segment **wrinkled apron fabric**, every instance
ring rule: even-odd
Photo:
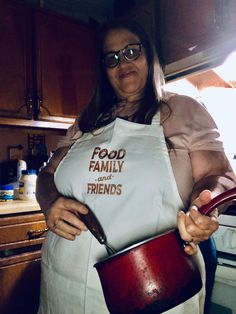
[[[159,115],[155,115],[152,125],[143,125],[123,120],[118,118],[107,126],[98,130],[94,134],[86,133],[76,141],[58,167],[55,176],[55,182],[59,192],[68,197],[73,197],[89,206],[95,214],[103,227],[109,243],[118,251],[130,245],[170,229],[176,226],[177,212],[183,205],[178,193],[167,150],[162,127],[159,122]],[[92,265],[107,256],[105,248],[87,231],[78,236],[75,241],[69,241],[49,232],[42,249],[42,269],[41,292],[39,314],[105,314],[109,313],[106,307],[99,278],[96,270]],[[190,300],[165,313],[185,314],[190,312],[193,314],[202,313],[204,294],[204,288]],[[202,277],[204,282],[204,269],[202,257],[200,253],[196,256],[202,273]]]

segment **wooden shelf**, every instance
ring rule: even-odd
[[[23,119],[3,118],[4,117],[0,118],[0,126],[11,126],[20,127],[35,128],[52,129],[63,130],[67,130],[69,127],[73,122],[73,120],[69,123],[58,122],[40,121]]]

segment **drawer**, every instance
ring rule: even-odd
[[[36,259],[40,259],[41,257],[41,243],[40,245],[36,245],[28,247],[8,251],[6,251],[10,253],[9,256],[4,256],[5,251],[1,251],[0,254],[0,269],[2,269],[2,267],[5,267],[19,263],[25,262],[28,261],[32,261]]]
[[[8,225],[0,227],[0,245],[31,240],[39,238],[45,237],[46,232],[47,230],[46,226],[46,222],[43,220],[39,221],[35,221],[17,224]]]

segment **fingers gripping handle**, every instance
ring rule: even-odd
[[[104,232],[100,223],[92,211],[87,207],[88,209],[88,213],[86,214],[80,214],[80,217],[90,231],[101,244],[106,244],[106,236]],[[216,207],[221,205],[226,202],[236,199],[236,187],[235,187],[215,197],[207,204],[202,206],[199,210],[200,213],[205,215],[209,215]]]
[[[99,243],[104,244],[106,243],[106,237],[101,225],[100,224],[97,218],[93,212],[87,207],[88,209],[88,213],[86,214],[81,214],[80,212],[80,218],[85,224],[89,230],[99,242]]]
[[[208,204],[204,205],[200,208],[199,207],[199,211],[201,214],[208,215],[217,207],[225,203],[234,199],[236,199],[236,187],[220,194],[212,199]]]

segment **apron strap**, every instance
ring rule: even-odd
[[[152,121],[152,125],[160,125],[160,110],[158,110],[158,112],[153,116]]]

